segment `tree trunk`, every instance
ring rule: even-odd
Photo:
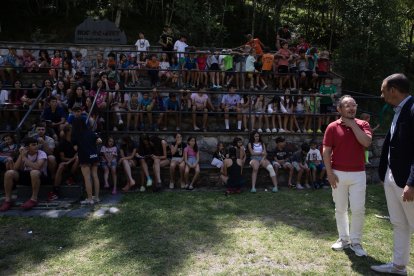
[[[408,50],[407,57],[407,69],[410,70],[411,64],[411,57],[413,48],[414,44],[413,46],[414,27],[414,23],[412,23],[410,31],[409,40]]]
[[[251,34],[254,38],[254,29],[255,25],[256,9],[256,0],[253,0],[253,8],[252,23],[251,30]]]

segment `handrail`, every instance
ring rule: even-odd
[[[95,94],[94,99],[91,106],[90,110],[87,116],[86,122],[88,125],[89,120],[96,103],[98,95],[99,95],[100,91],[100,89],[98,89]],[[93,127],[92,125],[91,128],[92,129],[94,128],[96,124],[96,120],[95,119]]]
[[[33,103],[30,105],[28,110],[16,128],[15,132],[16,132],[19,137],[22,126],[34,108],[42,97],[45,91],[46,91],[46,87],[44,87],[39,94]]]

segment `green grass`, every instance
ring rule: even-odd
[[[119,206],[121,213],[99,219],[81,219],[63,218],[59,219],[10,217],[0,217],[0,274],[41,274],[53,275],[58,274],[85,275],[89,274],[150,275],[290,275],[296,274],[370,275],[369,266],[379,262],[386,262],[391,259],[392,237],[391,227],[388,221],[376,218],[375,214],[387,215],[382,186],[368,186],[363,245],[370,255],[366,258],[357,258],[350,252],[333,252],[329,246],[337,239],[337,235],[332,198],[329,190],[307,191],[294,191],[285,189],[276,194],[262,192],[255,194],[245,193],[226,198],[221,192],[167,192],[159,194],[128,194]],[[34,234],[27,234],[30,229]],[[414,272],[411,265],[409,271]]]

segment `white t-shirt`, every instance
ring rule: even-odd
[[[1,90],[0,95],[0,104],[4,104],[4,103],[8,102],[9,96],[9,91],[7,90]]]
[[[160,64],[160,69],[165,70],[166,70],[170,67],[170,63],[167,61],[161,61]]]
[[[320,151],[317,149],[310,149],[307,155],[306,160],[309,161],[322,161],[322,157]]]
[[[189,46],[186,43],[179,40],[177,40],[174,45],[174,50],[178,52],[185,52],[185,49]],[[181,53],[177,53],[177,58],[179,58],[184,55]]]
[[[194,104],[195,104],[197,108],[202,108],[207,101],[208,99],[208,95],[206,94],[199,95],[199,93],[192,93],[191,95],[191,99]]]
[[[254,56],[250,55],[249,55],[246,60],[246,72],[254,72],[255,70],[254,64],[256,60]]]
[[[32,155],[27,155],[28,160],[32,162],[36,162],[39,160],[45,160],[41,169],[39,170],[45,175],[47,175],[47,155],[44,151],[40,150],[38,150],[36,154]],[[26,171],[30,171],[33,169],[24,165],[26,164],[23,164],[23,170]]]
[[[148,40],[144,39],[138,39],[135,44],[136,48],[137,46],[137,51],[139,52],[143,52],[148,51],[148,50],[150,46],[150,44]]]
[[[238,104],[240,104],[241,100],[240,96],[237,94],[225,94],[222,99],[221,103],[230,107],[237,107]]]

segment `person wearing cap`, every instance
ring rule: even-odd
[[[38,149],[38,143],[35,138],[29,137],[24,140],[24,146],[19,149],[19,155],[12,170],[7,170],[4,176],[4,182],[5,200],[0,208],[0,212],[8,211],[12,206],[12,191],[15,181],[22,185],[32,185],[32,194],[29,200],[28,200],[20,207],[25,210],[29,210],[38,205],[38,194],[41,183],[45,183],[47,180],[47,154],[43,151]]]
[[[356,256],[367,256],[367,252],[363,249],[361,240],[362,236],[365,212],[366,177],[365,164],[365,148],[370,146],[372,139],[371,129],[368,122],[356,118],[357,105],[354,99],[348,95],[344,95],[338,100],[337,109],[341,118],[329,124],[325,132],[323,140],[323,158],[329,183],[332,188],[332,195],[335,206],[335,215],[339,239],[330,247],[334,250],[342,250],[349,247],[355,252]],[[349,205],[352,212],[351,222],[349,225],[348,210]]]

